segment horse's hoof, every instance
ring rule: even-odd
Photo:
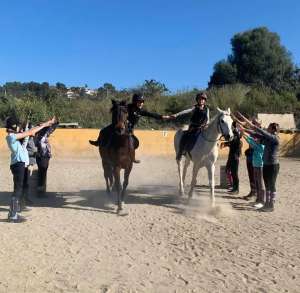
[[[220,214],[221,212],[221,207],[219,206],[212,206],[210,211],[209,214],[213,216],[216,216]]]
[[[184,191],[179,191],[178,193],[179,197],[184,197],[185,195]]]

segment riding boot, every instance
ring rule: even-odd
[[[94,146],[99,146],[99,141],[98,140],[94,141],[93,140],[89,140],[89,143]]]
[[[132,159],[133,163],[140,163],[141,161],[135,158],[135,150],[133,150],[132,155]]]
[[[24,219],[17,213],[21,210],[19,201],[14,195],[11,200],[9,213],[8,214],[8,221],[13,222],[19,222],[17,221]]]
[[[130,138],[130,151],[132,158],[133,163],[140,163],[141,161],[135,158],[135,148],[133,135],[131,135]]]
[[[274,211],[274,195],[272,198],[272,193],[270,191],[266,191],[266,200],[265,205],[258,211],[266,212],[270,212]]]

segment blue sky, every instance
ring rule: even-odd
[[[294,63],[300,64],[300,0],[294,0],[220,0],[216,1],[200,0],[173,1],[169,0],[112,0],[108,1],[94,0],[13,0],[1,2],[0,31],[1,40],[0,53],[0,84],[10,81],[28,82],[32,80],[40,82],[46,81],[54,85],[58,80],[69,86],[78,86],[86,84],[92,88],[96,88],[109,81],[119,89],[133,87],[140,84],[146,79],[155,79],[165,83],[172,91],[188,89],[194,87],[205,88],[216,62],[226,57],[231,51],[230,40],[234,34],[259,26],[265,26],[280,35],[283,44],[292,54]]]

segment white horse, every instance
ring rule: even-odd
[[[188,196],[192,197],[194,188],[196,184],[197,176],[198,172],[201,167],[206,167],[208,172],[208,177],[210,186],[210,190],[212,206],[215,206],[215,197],[214,193],[215,183],[214,179],[215,167],[215,163],[218,157],[218,148],[217,144],[222,135],[226,140],[230,140],[233,138],[232,125],[232,120],[230,114],[230,109],[223,111],[218,108],[217,107],[218,113],[211,121],[205,129],[200,133],[194,146],[190,153],[185,155],[185,161],[183,167],[183,160],[178,160],[177,162],[180,182],[179,183],[179,194],[184,196],[184,182],[187,170],[191,160],[193,163],[192,179],[190,189]],[[176,132],[174,139],[174,143],[176,155],[179,149],[179,143],[184,131],[181,129]]]

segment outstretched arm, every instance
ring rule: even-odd
[[[52,119],[45,122],[38,126],[31,128],[31,129],[21,133],[17,133],[16,135],[16,139],[19,140],[24,138],[28,136],[33,136],[42,129],[49,126],[53,125],[56,121],[56,119],[54,116]]]
[[[193,108],[190,108],[182,111],[175,114],[172,114],[171,117],[174,118],[178,118],[178,117],[186,115],[190,113],[194,110],[194,106]]]

